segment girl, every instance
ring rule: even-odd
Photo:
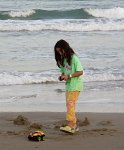
[[[67,126],[63,127],[60,127],[60,130],[65,132],[74,133],[80,129],[77,128],[76,121],[77,121],[75,113],[75,108],[76,104],[79,94],[82,89],[83,84],[82,77],[83,71],[81,63],[79,59],[73,50],[68,43],[64,40],[59,40],[55,45],[54,49],[55,55],[55,59],[57,63],[57,65],[60,69],[61,73],[61,76],[59,76],[59,80],[62,81],[62,80],[66,81],[66,102],[67,112],[66,114]]]

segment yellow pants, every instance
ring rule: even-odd
[[[69,121],[73,122],[75,125],[77,120],[76,118],[75,109],[77,100],[80,92],[78,91],[66,91],[66,103],[67,111],[66,116],[66,120]]]

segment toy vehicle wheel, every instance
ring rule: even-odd
[[[42,140],[40,136],[38,136],[37,139],[39,141],[41,141]]]

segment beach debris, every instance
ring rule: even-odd
[[[61,93],[66,91],[62,89],[61,89],[57,89],[55,90],[57,93]]]
[[[30,124],[29,120],[27,120],[29,119],[21,115],[20,115],[18,116],[17,117],[17,118],[13,120],[13,123],[16,125],[26,125]]]
[[[107,134],[112,135],[112,133],[114,133],[118,131],[115,129],[102,128],[100,129],[93,129],[92,131],[100,134],[101,135]]]
[[[113,136],[115,132],[116,134],[117,130],[116,129],[104,128],[94,128],[96,129],[92,129],[83,131],[83,135],[88,134],[87,135],[89,134],[92,135],[90,134],[95,135],[108,135]],[[84,133],[85,133],[86,134],[84,134]]]
[[[79,126],[86,126],[90,124],[90,123],[87,117],[85,117],[85,119],[83,121],[78,119],[77,122]]]
[[[112,126],[112,122],[110,121],[103,121],[99,123],[99,125],[108,126]]]
[[[9,135],[19,135],[14,131],[7,131],[6,134]]]

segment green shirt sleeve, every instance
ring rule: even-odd
[[[78,71],[83,71],[83,68],[80,60],[75,54],[73,59],[74,63],[76,73]]]

